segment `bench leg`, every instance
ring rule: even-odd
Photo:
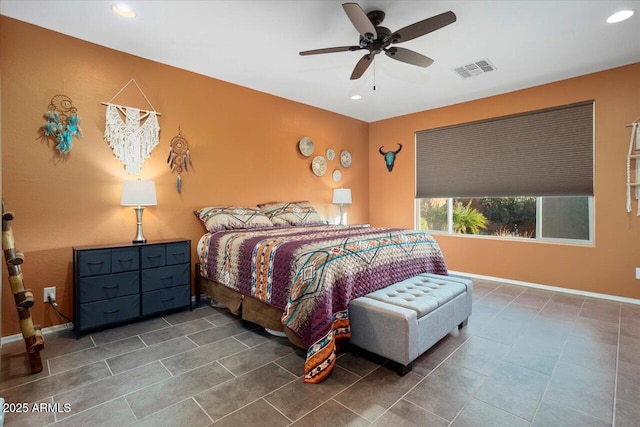
[[[463,322],[458,325],[458,329],[462,329],[464,327],[468,324],[468,318],[463,321]]]
[[[353,357],[358,358],[360,357],[362,352],[360,348],[354,345],[350,344],[348,348],[350,353]]]
[[[412,371],[412,362],[407,365],[398,364],[396,370],[399,376],[404,376],[410,372]]]

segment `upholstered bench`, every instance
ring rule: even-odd
[[[399,364],[398,373],[404,375],[412,370],[412,362],[419,356],[457,327],[463,328],[472,312],[472,281],[466,278],[428,274],[421,274],[354,300],[349,305],[349,315],[352,335],[350,341],[351,345],[382,356]]]

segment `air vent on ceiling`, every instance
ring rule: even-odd
[[[495,70],[496,68],[488,59],[484,59],[461,67],[455,68],[455,70],[461,77],[466,78],[479,75],[488,72]]]

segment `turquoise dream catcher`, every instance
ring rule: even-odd
[[[79,126],[80,120],[77,114],[77,109],[73,106],[72,101],[67,95],[57,95],[52,98],[47,111],[43,116],[48,120],[45,124],[41,126],[41,131],[44,136],[54,141],[59,154],[65,156],[69,153],[73,146],[73,137],[81,138],[81,130]]]

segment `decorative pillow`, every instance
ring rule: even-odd
[[[214,232],[224,230],[241,229],[265,227],[270,227],[274,225],[263,213],[260,209],[253,207],[215,206],[211,207],[205,207],[193,212],[202,223],[208,232]]]
[[[318,213],[308,201],[300,201],[298,202],[282,202],[263,204],[258,205],[262,211],[271,221],[275,226],[289,225],[293,226],[322,224],[323,222]]]

